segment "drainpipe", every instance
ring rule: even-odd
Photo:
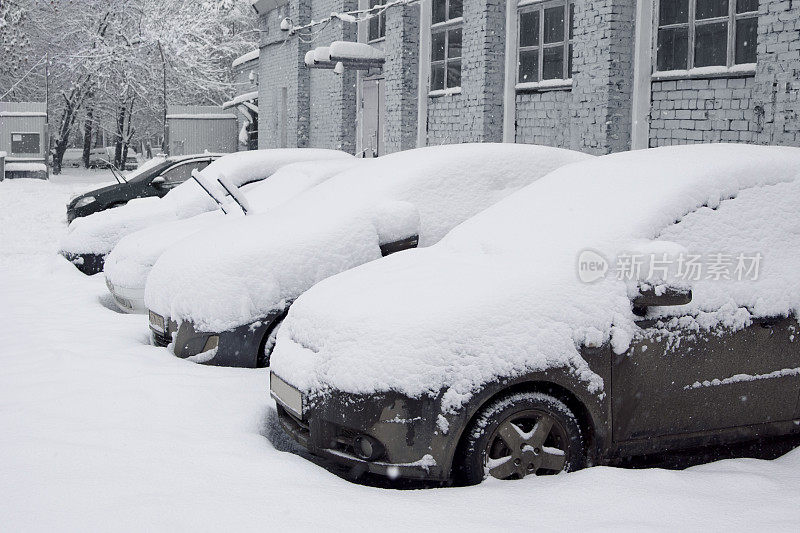
[[[420,8],[420,28],[419,53],[418,109],[417,147],[426,147],[428,143],[427,134],[427,116],[431,45],[431,31],[430,27],[431,23],[432,7],[431,0],[420,0],[419,4]]]
[[[631,139],[631,150],[649,148],[649,133],[651,102],[651,87],[653,36],[653,27],[654,23],[653,14],[654,0],[637,0],[634,45],[634,62],[633,79]]]

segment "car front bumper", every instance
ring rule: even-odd
[[[77,218],[84,217],[93,214],[102,210],[103,206],[100,202],[96,201],[89,204],[79,207],[67,205],[66,214],[67,225],[68,225]]]
[[[178,357],[201,363],[217,366],[242,367],[253,368],[259,366],[259,357],[264,338],[271,328],[284,315],[284,309],[270,313],[263,319],[222,332],[212,332],[197,330],[192,322],[184,321],[178,323],[174,320],[163,318],[151,311],[150,327],[155,345],[166,346],[173,342],[173,353]],[[160,318],[165,327],[161,328],[154,321],[153,315]]]
[[[74,265],[82,272],[87,275],[93,275],[103,271],[104,266],[105,254],[83,253],[73,253],[64,251],[60,251],[61,255],[63,256]]]
[[[145,314],[147,311],[144,301],[144,288],[131,288],[113,284],[106,278],[106,285],[114,299],[115,303],[120,310],[127,313]]]
[[[392,392],[363,395],[357,395],[338,392],[326,394],[324,398],[313,400],[302,396],[302,413],[297,413],[292,400],[286,400],[286,387],[275,385],[283,380],[271,373],[271,393],[277,404],[278,417],[282,427],[291,437],[310,452],[337,464],[352,468],[357,473],[371,473],[393,478],[404,478],[444,482],[450,480],[450,467],[455,446],[455,436],[443,433],[439,425],[439,401],[428,397],[416,399]],[[377,443],[378,455],[366,457],[358,445],[359,440],[366,438]]]

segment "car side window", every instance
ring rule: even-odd
[[[796,207],[800,199],[800,181],[750,187],[741,190],[733,197],[696,209],[662,231],[658,238],[680,244],[687,251],[675,260],[675,268],[678,278],[689,283],[693,290],[693,303],[708,311],[724,304],[753,309],[757,307],[763,312],[773,307],[775,313],[784,314],[787,310],[782,302],[791,301],[800,291],[800,284],[794,283],[797,262],[793,238],[800,234],[800,223],[796,216]]]
[[[192,161],[176,165],[172,167],[160,175],[165,179],[165,187],[169,188],[173,188],[189,179],[193,170],[197,169],[199,171],[203,170],[211,162],[207,160],[200,161]]]

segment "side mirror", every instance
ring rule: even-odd
[[[634,314],[641,316],[645,315],[648,307],[673,306],[685,305],[692,301],[692,291],[689,289],[667,286],[655,287],[647,285],[648,286],[640,286],[639,292],[632,300]]]
[[[164,177],[162,176],[158,176],[152,180],[151,183],[152,186],[158,189],[162,189],[166,185],[166,181]]]
[[[374,217],[381,252],[384,256],[404,250],[417,247],[419,239],[420,227],[420,215],[415,205],[405,201],[385,201],[375,206]]]
[[[381,255],[384,257],[393,253],[417,247],[419,239],[418,235],[412,235],[412,236],[391,242],[382,244],[380,244]]]

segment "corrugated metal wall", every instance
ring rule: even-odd
[[[179,155],[199,153],[206,151],[220,153],[229,153],[237,150],[237,124],[236,115],[229,110],[223,110],[215,106],[169,106],[167,115],[169,150],[170,155]]]
[[[44,103],[30,102],[0,102],[0,151],[7,152],[8,160],[21,159],[40,161],[44,162],[47,149],[46,114],[46,107]],[[22,136],[22,134],[38,134],[38,150],[30,151],[15,151],[14,147],[30,146],[31,136]],[[16,143],[11,140],[16,138]]]

